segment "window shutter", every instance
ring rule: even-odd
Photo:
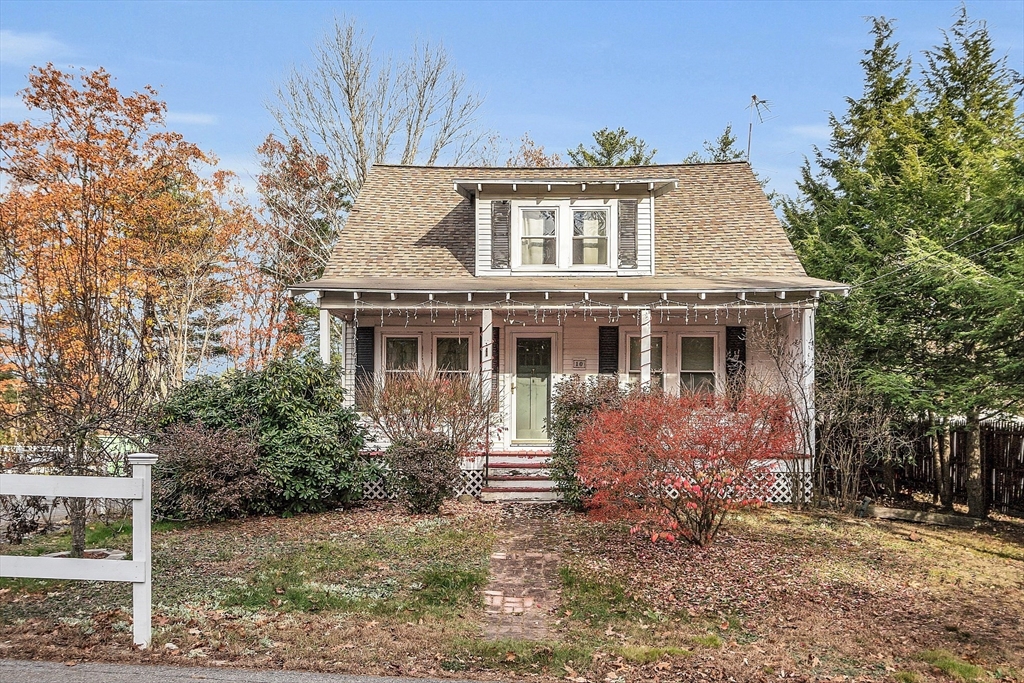
[[[617,326],[601,326],[599,329],[599,347],[598,372],[601,374],[617,374],[619,362],[619,334]]]
[[[355,358],[356,406],[364,405],[366,395],[372,384],[374,376],[375,346],[375,331],[373,327],[356,327]]]
[[[510,242],[511,238],[510,201],[506,200],[496,200],[491,202],[491,269],[508,269],[510,265]]]
[[[618,268],[637,268],[637,200],[618,200]]]
[[[726,328],[726,374],[729,385],[741,388],[745,385],[746,343],[746,327],[730,326]]]

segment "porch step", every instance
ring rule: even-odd
[[[488,488],[501,489],[508,489],[526,487],[530,487],[542,489],[555,489],[555,484],[545,475],[495,475],[489,472],[488,479]]]
[[[491,480],[502,477],[513,477],[517,476],[536,477],[547,479],[550,477],[549,463],[535,462],[526,462],[522,463],[512,462],[491,462],[488,468],[488,475]]]
[[[546,487],[514,486],[498,488],[489,486],[482,489],[480,496],[481,501],[486,502],[554,502],[560,499],[560,493],[552,487]]]

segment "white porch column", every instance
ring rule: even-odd
[[[319,354],[321,359],[324,364],[329,364],[331,361],[331,315],[328,309],[324,308],[320,308],[319,313]]]
[[[480,367],[481,389],[484,398],[490,398],[493,378],[492,372],[493,350],[493,317],[491,309],[483,309],[481,313]]]
[[[649,308],[644,308],[639,311],[640,319],[640,382],[642,389],[649,389],[651,384],[651,312]]]
[[[815,304],[802,310],[801,327],[801,341],[802,389],[804,393],[807,413],[805,417],[808,425],[807,434],[814,435],[815,408],[814,389],[815,376],[814,361],[815,331]],[[812,436],[805,445],[805,452],[808,457],[813,457],[815,453],[815,443]]]

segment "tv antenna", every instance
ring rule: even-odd
[[[749,165],[750,157],[754,114],[756,113],[760,124],[764,122],[762,111],[766,112],[770,112],[770,102],[766,100],[758,98],[757,94],[751,95],[751,102],[748,107],[750,114],[748,128],[748,140],[746,158]]]

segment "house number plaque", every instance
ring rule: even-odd
[[[572,366],[574,370],[581,369],[586,369],[586,359],[573,359],[573,364]]]

